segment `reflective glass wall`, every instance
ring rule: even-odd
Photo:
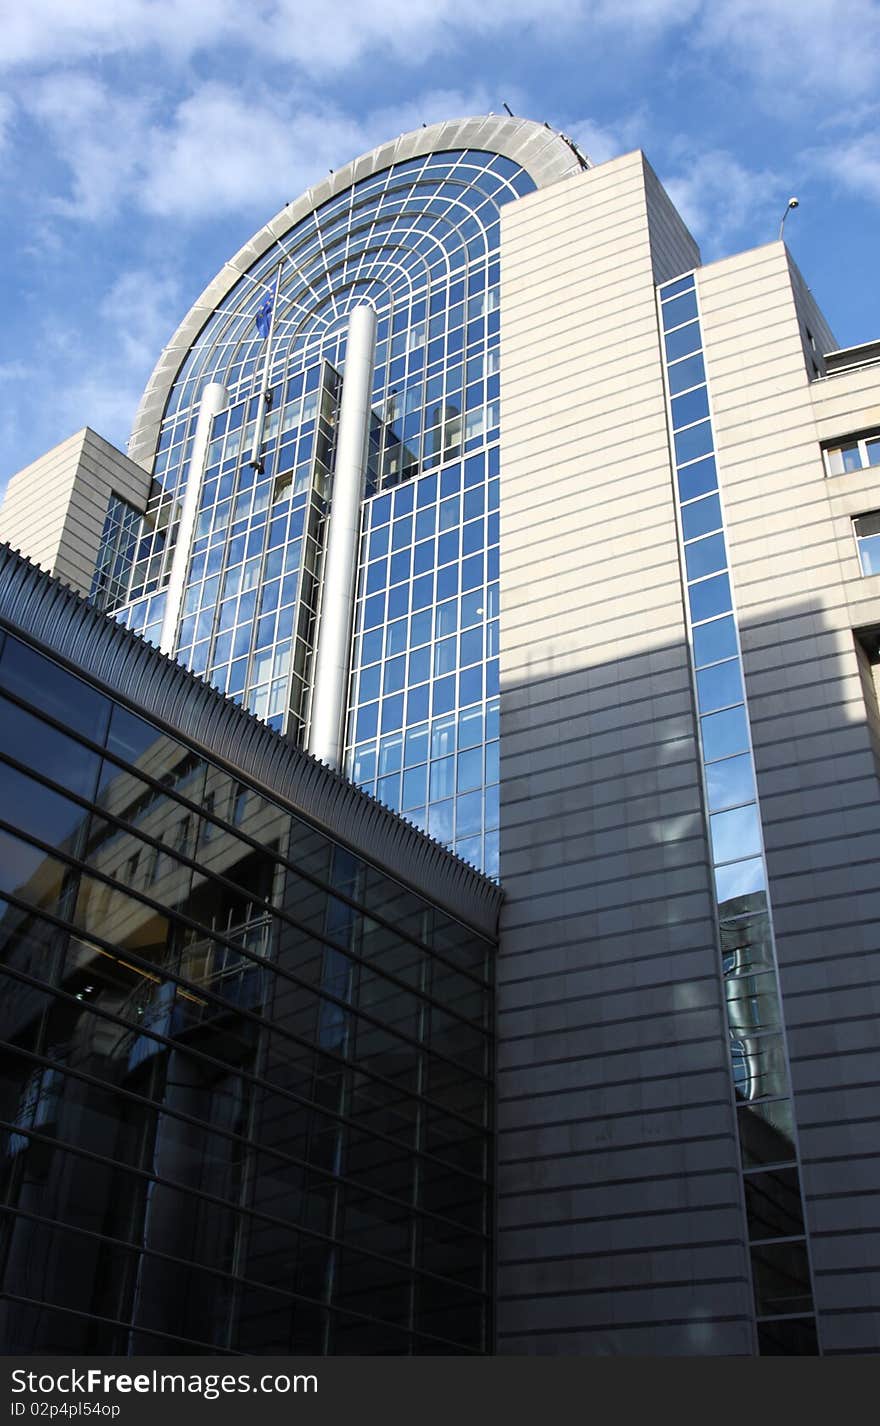
[[[355,780],[481,867],[497,872],[497,708],[499,345],[498,209],[535,185],[513,161],[489,153],[453,150],[403,162],[356,183],[293,227],[244,275],[211,317],[180,368],[162,423],[153,494],[142,526],[126,594],[115,603],[119,619],[158,641],[186,482],[199,481],[199,510],[174,648],[177,657],[274,726],[301,740],[308,720],[308,698],[339,382],[344,379],[347,315],[363,302],[376,308],[378,323],[369,465],[365,494],[346,765]],[[254,318],[280,276],[268,376],[271,402],[257,470],[249,463],[266,348]],[[230,409],[215,418],[204,472],[190,469],[200,393],[209,380],[225,385]]]
[[[478,1353],[488,1349],[489,1330],[491,1120],[490,943],[205,757],[7,634],[0,650],[0,1082],[1,1334],[8,1351],[27,1353]]]

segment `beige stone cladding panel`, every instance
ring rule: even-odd
[[[498,973],[498,1351],[543,1353],[749,1351],[751,1340],[735,1144],[695,740],[654,284],[693,268],[697,250],[641,154],[636,152],[509,204],[502,214],[501,689],[501,876],[505,891]],[[703,1158],[693,1145],[707,1134],[711,1142]]]
[[[89,428],[85,428],[12,478],[0,517],[0,537],[43,568],[58,576],[81,594],[89,594],[111,491],[139,510],[145,507],[151,481],[147,472]]]
[[[706,360],[735,597],[739,617],[810,1222],[812,1226],[816,1292],[826,1350],[847,1350],[854,1313],[875,1343],[880,1339],[880,1239],[865,1240],[865,1259],[858,1275],[842,1264],[858,1251],[851,1198],[854,1189],[880,1201],[880,1137],[875,1116],[868,1125],[858,1105],[863,1085],[880,1081],[880,899],[875,872],[880,851],[880,797],[868,714],[852,630],[880,620],[880,577],[862,578],[852,531],[852,515],[880,506],[878,471],[827,477],[820,442],[858,429],[880,414],[876,368],[811,381],[803,341],[805,319],[817,324],[815,311],[805,313],[802,285],[780,243],[703,268],[698,277]],[[880,1233],[880,1212],[867,1215]]]
[[[11,477],[8,483],[0,515],[0,539],[49,572],[54,571],[86,432],[81,430]]]

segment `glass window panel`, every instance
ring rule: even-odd
[[[789,1090],[786,1056],[781,1034],[752,1032],[734,1026],[731,1030],[731,1056],[736,1096],[739,1101],[751,1101],[787,1095]]]
[[[710,456],[678,471],[678,487],[681,501],[689,501],[717,489],[717,473],[714,455]]]
[[[759,1356],[815,1356],[819,1355],[816,1321],[814,1315],[805,1317],[774,1320],[765,1320],[758,1323]]]
[[[38,767],[50,779],[87,798],[94,793],[100,761],[100,757],[58,730],[4,698],[0,698],[0,749],[23,764]]]
[[[746,860],[728,863],[715,869],[716,894],[721,915],[732,915],[736,909],[746,909],[749,901],[753,896],[766,890],[766,879],[762,858],[754,858]]]
[[[749,750],[748,727],[745,708],[739,707],[706,716],[700,719],[704,758],[708,762]]]
[[[420,726],[408,729],[405,735],[405,766],[410,767],[416,764],[427,760],[428,752],[428,728],[426,723]]]
[[[744,1168],[759,1167],[773,1163],[791,1163],[795,1161],[793,1118],[790,1099],[784,1098],[778,1100],[752,1104],[740,1104],[737,1111],[740,1145]]]
[[[428,833],[439,841],[447,844],[452,841],[453,833],[453,800],[449,800],[432,804],[428,810]]]
[[[105,738],[110,712],[110,701],[87,684],[13,637],[8,635],[0,659],[0,685],[55,718],[64,725],[100,743]]]
[[[668,333],[671,328],[676,327],[697,317],[696,293],[692,290],[663,303],[661,307],[664,331]]]
[[[701,386],[680,396],[673,398],[671,404],[673,424],[674,428],[678,429],[708,417],[709,411],[707,390],[705,386]]]
[[[434,720],[431,732],[431,758],[438,758],[450,754],[454,751],[456,723],[454,716],[446,716]]]
[[[404,811],[424,805],[427,799],[427,764],[422,764],[413,768],[408,768],[404,771],[403,778],[402,800],[401,805]]]
[[[756,1240],[804,1235],[804,1224],[799,1175],[795,1166],[765,1172],[746,1174],[744,1180],[750,1240]]]
[[[456,805],[456,836],[468,837],[480,832],[482,828],[483,796],[481,791],[473,791],[457,798]]]
[[[760,827],[757,806],[753,804],[711,816],[710,821],[714,858],[717,863],[741,859],[760,853],[761,848]]]
[[[747,1035],[752,1032],[780,1029],[781,1017],[775,972],[771,969],[757,974],[725,975],[725,991],[728,1021],[732,1033]]]
[[[751,755],[745,754],[706,765],[707,792],[709,809],[713,812],[747,802],[755,797],[755,783]]]
[[[430,797],[432,801],[452,796],[455,789],[455,767],[454,758],[446,757],[431,764],[430,777]]]
[[[670,391],[673,396],[705,381],[705,369],[702,355],[698,353],[670,366],[668,372]]]
[[[695,666],[699,668],[737,655],[737,645],[735,623],[730,615],[710,622],[694,628],[693,635]]]
[[[712,531],[721,529],[722,525],[720,501],[716,493],[682,507],[681,514],[684,539],[689,540],[698,538]]]
[[[667,332],[665,336],[665,345],[667,358],[670,362],[700,350],[702,343],[699,323],[695,321],[674,332]]]
[[[382,700],[381,727],[382,732],[390,731],[401,728],[403,723],[403,694],[396,694]]]
[[[696,425],[675,433],[674,440],[676,463],[680,465],[706,455],[713,450],[713,437],[711,423],[707,420]]]
[[[473,748],[469,748],[459,753],[458,760],[457,786],[459,792],[464,792],[481,787],[483,776],[483,755],[482,748],[478,746]]]
[[[751,1251],[756,1307],[758,1315],[783,1315],[811,1311],[813,1306],[808,1259],[804,1242],[766,1244]]]
[[[742,679],[739,660],[735,658],[724,662],[712,665],[697,672],[697,683],[698,705],[701,713],[707,713],[743,701]]]
[[[722,532],[705,537],[685,546],[687,576],[690,581],[726,568],[727,563],[725,541]]]
[[[730,611],[732,605],[729,579],[727,573],[705,579],[689,587],[689,599],[693,623]]]
[[[768,913],[758,908],[757,913],[731,919],[721,919],[721,936],[723,963],[725,976],[746,974],[755,971],[762,971],[773,967],[774,963]]]
[[[398,771],[402,765],[403,747],[403,738],[399,735],[388,737],[384,737],[381,741],[379,751],[378,770],[380,775]]]
[[[428,717],[430,697],[430,683],[425,683],[409,690],[407,697],[406,723],[410,724],[420,722]]]
[[[66,887],[72,879],[69,867],[30,844],[4,832],[0,832],[0,891],[19,896],[30,904],[55,911],[59,908]],[[17,920],[20,914],[14,911],[13,916]]]
[[[20,830],[74,857],[78,855],[88,811],[61,794],[53,791],[7,764],[0,762],[0,816]]]
[[[378,778],[377,787],[377,796],[379,800],[394,808],[399,807],[400,777],[398,773]]]
[[[661,297],[665,300],[684,292],[693,290],[695,286],[695,281],[694,274],[690,273],[680,278],[674,280],[664,285],[661,290]]]
[[[442,640],[435,645],[434,660],[434,671],[436,677],[449,673],[455,669],[457,661],[457,641],[454,636]]]

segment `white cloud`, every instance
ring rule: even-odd
[[[722,149],[692,156],[677,175],[664,177],[664,185],[684,220],[703,248],[704,258],[711,259],[722,254],[734,238],[744,236],[752,243],[770,242],[776,235],[779,217],[785,200],[782,196],[783,182],[771,169],[748,169],[732,154]]]
[[[579,147],[596,165],[646,144],[649,121],[643,108],[638,108],[630,114],[609,124],[602,124],[590,118],[573,120],[562,124],[563,131],[575,140]]]
[[[51,207],[66,215],[95,219],[103,218],[115,209],[119,196],[136,181],[149,119],[148,102],[114,93],[105,85],[83,73],[60,71],[36,83],[25,102],[29,114],[39,122],[48,138],[52,154],[70,170],[70,196],[52,199]]]
[[[69,171],[69,193],[51,202],[56,213],[91,221],[108,218],[123,205],[182,223],[215,215],[250,211],[264,220],[326,173],[391,136],[444,117],[485,112],[488,100],[484,91],[430,91],[402,106],[375,110],[359,120],[331,106],[304,102],[300,96],[245,91],[215,82],[203,84],[163,116],[147,97],[119,98],[93,77],[77,73],[52,75],[37,85],[29,101],[30,111],[48,135],[53,154]]]
[[[15,116],[15,107],[11,96],[0,94],[0,154],[10,144],[11,132]]]
[[[695,37],[696,46],[733,62],[758,82],[764,98],[780,111],[806,100],[832,95],[836,103],[851,103],[859,96],[875,94],[880,75],[880,8],[875,0],[704,0]]]
[[[844,189],[858,197],[880,203],[880,134],[872,132],[807,152],[804,156],[804,161],[813,171],[817,171],[835,187]]]
[[[28,355],[0,366],[0,428],[3,432],[3,455],[11,468],[0,471],[0,486],[10,473],[86,424],[124,450],[138,401],[159,354],[175,328],[186,305],[178,278],[156,267],[122,270],[96,303],[89,321],[75,325],[59,320],[57,313],[47,314],[36,331]],[[52,402],[45,401],[46,389],[52,390]]]

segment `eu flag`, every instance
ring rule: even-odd
[[[256,327],[260,336],[265,339],[269,333],[272,309],[274,300],[272,296],[268,296],[258,310],[255,316]]]

